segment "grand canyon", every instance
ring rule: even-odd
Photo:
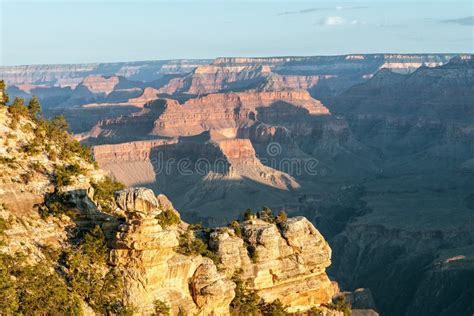
[[[235,271],[268,303],[278,299],[289,312],[303,313],[313,306],[325,306],[334,297],[343,297],[352,304],[352,315],[471,315],[474,311],[474,108],[474,58],[468,54],[358,54],[336,56],[245,58],[247,57],[91,64],[12,66],[0,66],[0,78],[5,81],[10,100],[16,97],[28,100],[37,95],[46,117],[64,115],[76,140],[90,147],[99,170],[89,166],[87,178],[70,185],[68,199],[82,215],[70,218],[81,230],[100,222],[110,245],[113,266],[123,267],[126,299],[146,315],[157,298],[170,304],[172,314],[226,315],[235,295]],[[41,257],[41,245],[54,238],[54,245],[68,239],[63,230],[33,214],[34,205],[48,203],[46,178],[15,186],[16,168],[3,173],[0,189],[4,217],[28,218],[26,225],[14,224],[5,233],[16,245],[9,250],[25,248]],[[220,258],[217,266],[205,256],[189,257],[175,251],[181,237],[188,229],[189,223],[199,223],[211,231],[207,247]],[[91,183],[106,176],[130,188],[117,192],[114,208],[122,217],[105,214],[91,192]],[[3,113],[2,160],[6,171],[14,156],[25,169],[32,165],[6,139],[12,132]],[[156,217],[171,208],[183,220],[176,226],[159,226]],[[271,222],[250,214],[263,208],[289,217]],[[344,312],[322,307],[321,315],[340,315]],[[24,131],[13,138],[15,143],[32,138]],[[44,174],[54,174],[47,161]],[[239,223],[239,228],[225,228],[228,223]]]

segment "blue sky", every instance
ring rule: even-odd
[[[399,53],[474,52],[474,1],[386,1],[382,0],[342,2],[334,1],[252,1],[248,0],[232,1],[225,0],[177,1],[89,1],[38,1],[0,0],[1,21],[0,60],[1,65],[100,62],[187,58],[212,58],[220,56],[332,55],[351,53],[395,52]]]

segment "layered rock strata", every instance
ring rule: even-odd
[[[304,89],[295,91],[273,92],[255,92],[216,94],[190,100],[182,105],[170,103],[154,124],[152,134],[168,136],[186,136],[199,134],[207,130],[237,127],[243,121],[274,121],[286,119],[290,116],[298,117],[324,115],[330,114],[328,110],[321,102],[314,99]]]
[[[235,285],[222,274],[218,272],[211,259],[199,256],[190,257],[176,253],[175,249],[179,244],[178,239],[181,232],[179,227],[166,228],[160,225],[159,221],[156,217],[164,210],[151,190],[139,189],[130,189],[117,192],[116,198],[118,206],[125,212],[127,218],[125,224],[121,225],[114,241],[111,256],[112,263],[120,268],[124,273],[125,293],[127,302],[138,308],[138,314],[152,314],[155,300],[160,300],[169,304],[173,315],[180,313],[198,315],[229,315],[229,303],[233,298]]]
[[[173,315],[179,313],[206,315],[229,315],[229,305],[234,296],[235,285],[231,280],[233,276],[237,276],[243,280],[247,289],[256,291],[263,301],[270,303],[278,299],[293,310],[305,310],[312,306],[318,306],[330,302],[337,289],[330,281],[324,270],[330,265],[331,250],[325,240],[309,221],[302,217],[288,219],[277,225],[256,219],[241,223],[242,237],[237,236],[234,230],[226,228],[218,228],[210,235],[210,246],[220,258],[219,271],[211,259],[199,256],[185,256],[176,252],[180,235],[184,233],[187,225],[181,224],[170,227],[161,226],[157,217],[165,208],[150,190],[138,188],[116,192],[117,205],[126,213],[126,222],[121,225],[114,241],[111,256],[112,263],[125,272],[124,276],[127,301],[138,307],[141,314],[150,314],[153,309],[153,302],[158,299],[171,304]],[[250,256],[248,247],[253,247],[254,251]],[[162,201],[167,199],[161,196]]]
[[[222,262],[221,266],[227,276],[230,277],[236,274],[242,279],[248,288],[256,291],[265,301],[270,302],[279,299],[283,304],[291,306],[291,310],[297,310],[309,305],[319,305],[330,301],[335,293],[335,288],[324,271],[331,263],[331,249],[327,243],[321,235],[308,220],[302,217],[295,217],[284,221],[278,225],[257,219],[252,219],[241,223],[241,236],[236,235],[236,230],[229,228],[223,228],[211,234],[211,248],[215,250]]]

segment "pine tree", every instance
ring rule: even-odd
[[[41,106],[39,100],[37,96],[33,96],[28,105],[28,111],[30,116],[33,120],[37,120],[38,118],[38,114],[39,116],[42,112]]]
[[[9,101],[9,97],[6,91],[6,86],[4,80],[0,80],[0,106],[5,106]]]
[[[69,127],[69,126],[63,115],[57,115],[59,116],[55,116],[51,121],[51,124],[53,128],[57,129],[57,130],[62,132],[66,132]]]
[[[24,104],[24,100],[22,98],[16,97],[15,98],[13,102],[8,108],[8,110],[12,117],[11,126],[12,129],[16,129],[20,120],[20,118],[28,113],[26,108]]]

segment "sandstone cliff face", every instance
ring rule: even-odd
[[[258,219],[249,220],[241,224],[242,237],[236,236],[235,231],[231,229],[222,229],[211,234],[211,247],[215,250],[222,260],[222,267],[227,276],[231,276],[237,273],[250,289],[254,289],[264,300],[270,302],[278,298],[285,304],[291,306],[291,310],[297,310],[308,305],[319,305],[330,301],[335,292],[334,287],[324,271],[330,265],[331,251],[328,244],[310,222],[301,216],[287,220],[277,226]],[[252,247],[251,257],[249,253],[249,247]]]
[[[240,187],[243,182],[250,180],[257,184],[274,189],[289,191],[299,187],[298,182],[291,176],[286,173],[264,165],[259,159],[251,142],[247,139],[228,139],[221,134],[217,135],[213,131],[212,136],[200,135],[204,139],[192,141],[165,140],[132,142],[113,145],[100,145],[94,147],[94,155],[102,169],[109,171],[116,178],[130,186],[144,185],[174,197],[178,193],[182,197],[178,203],[181,208],[186,208],[186,203],[197,202],[187,198],[183,191],[189,179],[199,177],[208,182],[206,190],[222,189],[222,183],[229,182],[236,184],[234,190]],[[233,208],[226,216],[230,218],[237,209]],[[175,179],[172,184],[164,185],[171,179]],[[185,169],[179,162],[187,162]],[[239,202],[243,204],[247,199],[241,198]],[[202,194],[198,190],[195,194]]]
[[[247,289],[254,290],[266,302],[271,302],[277,299],[290,306],[289,311],[305,310],[310,306],[318,306],[329,302],[338,289],[330,281],[324,270],[330,265],[331,250],[325,240],[309,221],[302,217],[288,219],[277,225],[256,219],[241,223],[242,237],[236,236],[235,231],[229,228],[218,228],[210,235],[210,246],[220,258],[219,272],[212,260],[198,256],[185,256],[175,252],[178,242],[178,238],[185,228],[184,224],[170,227],[162,227],[155,217],[163,211],[163,207],[150,190],[140,189],[129,189],[116,193],[117,204],[126,214],[127,220],[120,228],[113,243],[112,262],[125,271],[125,283],[127,300],[137,306],[140,314],[150,314],[153,309],[153,301],[157,299],[172,303],[172,314],[180,313],[205,315],[229,315],[229,303],[233,299],[235,285],[230,279],[237,274],[244,282]],[[253,255],[249,256],[248,247],[254,247]]]
[[[472,286],[468,284],[473,276],[472,226],[468,225],[459,226],[453,230],[443,227],[432,229],[425,225],[424,229],[410,230],[403,226],[391,227],[380,225],[360,223],[350,225],[347,231],[337,237],[332,243],[333,247],[343,251],[331,268],[331,275],[346,276],[340,280],[342,287],[356,287],[363,284],[371,289],[378,308],[388,315],[429,315],[433,314],[448,315],[467,315],[474,307],[471,299],[474,293]],[[404,288],[402,293],[398,288]],[[383,278],[385,282],[378,282]],[[358,262],[353,262],[356,257]]]
[[[196,95],[227,91],[228,90],[234,91],[249,88],[256,85],[270,74],[270,68],[266,66],[260,66],[238,67],[221,67],[210,65],[197,67],[192,73],[182,78],[173,79],[166,85],[159,89],[160,93],[169,94],[185,94]]]
[[[152,89],[148,89],[150,96],[146,95],[134,100],[136,106],[139,106],[143,109],[130,115],[101,121],[88,133],[81,134],[79,138],[91,143],[118,142],[128,141],[153,136],[168,137],[191,136],[196,135],[209,131],[215,131],[227,138],[234,138],[239,132],[239,128],[246,128],[258,121],[270,124],[290,125],[296,128],[301,123],[329,115],[329,110],[319,101],[312,98],[306,90],[297,90],[266,92],[252,92],[212,94],[207,96],[189,100],[183,104],[171,99],[154,99]]]
[[[132,106],[142,107],[146,104],[158,98],[157,95],[159,91],[153,88],[148,87],[144,89],[142,94],[138,97],[129,99],[126,103],[127,104],[134,105]]]
[[[163,195],[156,196],[149,188],[131,188],[117,191],[109,213],[104,213],[104,208],[95,200],[91,182],[104,179],[104,173],[74,155],[71,159],[82,167],[82,174],[72,177],[69,183],[59,188],[49,179],[55,165],[72,161],[52,161],[43,153],[27,155],[20,151],[33,136],[33,132],[23,126],[30,123],[34,129],[34,122],[24,118],[18,129],[11,130],[5,108],[0,108],[0,136],[10,135],[5,147],[0,148],[2,174],[0,178],[0,217],[9,222],[9,226],[0,235],[0,251],[12,254],[25,253],[30,261],[38,262],[46,257],[45,248],[61,249],[69,245],[74,231],[100,225],[111,247],[110,262],[120,273],[123,283],[123,301],[134,306],[136,315],[150,315],[154,313],[155,301],[159,300],[171,307],[171,315],[230,315],[229,306],[234,297],[235,284],[230,278],[239,269],[250,290],[257,290],[266,303],[279,299],[291,306],[292,310],[304,310],[329,302],[336,290],[324,271],[330,263],[331,250],[319,232],[304,218],[287,219],[278,226],[258,220],[242,223],[243,239],[226,240],[223,236],[234,233],[226,228],[216,230],[213,239],[217,256],[221,256],[222,264],[218,266],[210,258],[180,250],[183,235],[193,240],[199,237],[187,224],[179,220],[179,215],[169,200]],[[63,214],[56,217],[40,217],[33,203],[40,203],[53,190],[63,192],[73,216]],[[214,144],[229,161],[233,165],[252,163],[255,154],[248,141],[244,141],[239,151],[225,140],[222,144]],[[243,247],[244,240],[255,248],[260,259],[253,263]],[[152,145],[143,142],[136,144],[135,148],[142,151],[141,159],[149,159],[147,151]],[[164,212],[170,212],[178,219],[171,223],[165,222],[160,216]],[[95,315],[86,303],[82,302],[83,313]],[[229,253],[223,250],[237,246],[238,253]],[[98,150],[97,154],[107,155],[109,151],[105,147]],[[22,179],[23,171],[31,175],[28,181]],[[325,310],[326,315],[338,315],[337,311]],[[56,269],[66,271],[59,260]],[[240,260],[239,267],[232,262],[233,258]],[[39,167],[33,163],[40,163],[44,169]]]
[[[95,205],[91,200],[90,182],[100,180],[105,176],[105,172],[95,169],[93,165],[73,155],[68,162],[51,160],[45,152],[27,153],[23,150],[35,139],[32,129],[36,127],[36,123],[23,117],[17,128],[11,129],[11,119],[5,107],[0,107],[0,137],[1,141],[0,150],[0,217],[11,224],[6,233],[9,241],[8,246],[0,245],[1,251],[14,255],[17,252],[30,254],[29,260],[35,262],[44,259],[43,247],[58,248],[69,239],[66,228],[73,225],[73,221],[66,217],[61,220],[53,217],[43,221],[37,209],[44,204],[46,196],[54,191],[54,185],[51,178],[56,167],[70,163],[77,163],[82,169],[84,173],[71,178],[70,182],[63,190],[71,201],[77,201],[72,212],[86,214],[90,212],[95,212],[95,219],[100,222],[111,219],[103,214],[99,214]],[[44,139],[43,144],[55,148],[56,144],[48,139]]]
[[[119,83],[119,77],[115,76],[108,77],[94,76],[88,76],[83,80],[82,85],[86,87],[87,89],[93,93],[102,94],[108,95],[109,94],[113,91],[115,86]]]
[[[337,277],[345,275],[350,277],[339,279],[344,288],[364,286],[371,288],[378,307],[383,315],[396,315],[469,314],[472,310],[472,289],[463,282],[464,278],[472,278],[472,267],[471,263],[473,238],[472,206],[471,202],[473,181],[472,172],[464,169],[474,153],[472,138],[473,125],[472,120],[472,58],[453,59],[449,64],[435,68],[422,67],[410,75],[398,75],[384,70],[362,85],[354,87],[338,98],[326,102],[332,112],[346,117],[353,136],[363,144],[376,149],[378,158],[373,160],[379,176],[365,178],[363,200],[368,212],[349,225],[342,233],[330,241],[335,253],[332,273]],[[359,264],[350,263],[351,259],[358,258]]]
[[[162,207],[151,190],[135,189],[117,192],[117,203],[124,211],[127,217],[126,223],[121,225],[114,241],[111,256],[112,262],[125,272],[124,278],[125,282],[126,301],[138,307],[137,313],[144,315],[152,315],[154,308],[154,300],[159,300],[169,303],[172,308],[172,315],[180,313],[199,315],[229,315],[229,305],[234,295],[233,289],[235,285],[222,274],[218,272],[211,259],[199,256],[189,257],[176,253],[175,249],[178,245],[178,237],[182,233],[180,227],[166,228],[162,227],[156,218],[162,211]]]
[[[295,91],[271,92],[253,92],[218,94],[212,94],[205,97],[190,100],[182,105],[174,105],[170,104],[155,122],[152,134],[168,136],[186,136],[199,134],[207,130],[214,129],[235,128],[242,122],[259,120],[268,122],[286,119],[290,116],[300,117],[307,115],[326,115],[330,113],[319,101],[312,99],[308,92],[301,90]],[[186,126],[186,131],[181,127]]]
[[[379,71],[372,79],[363,84],[354,86],[331,103],[334,112],[345,113],[346,116],[352,114],[378,115],[442,119],[454,119],[459,120],[471,113],[471,108],[465,105],[471,98],[473,92],[474,63],[470,56],[462,58],[455,58],[446,65],[434,68],[422,67],[408,75],[395,74],[388,70]],[[398,91],[404,91],[403,97]]]
[[[187,73],[201,64],[208,64],[210,60],[172,60],[168,61],[129,62],[117,63],[87,64],[44,65],[18,66],[6,66],[0,68],[0,77],[6,80],[7,84],[12,85],[30,83],[34,84],[43,83],[51,84],[57,86],[69,86],[73,88],[88,76],[110,76],[114,75],[126,77],[132,80],[151,81],[164,74]]]

